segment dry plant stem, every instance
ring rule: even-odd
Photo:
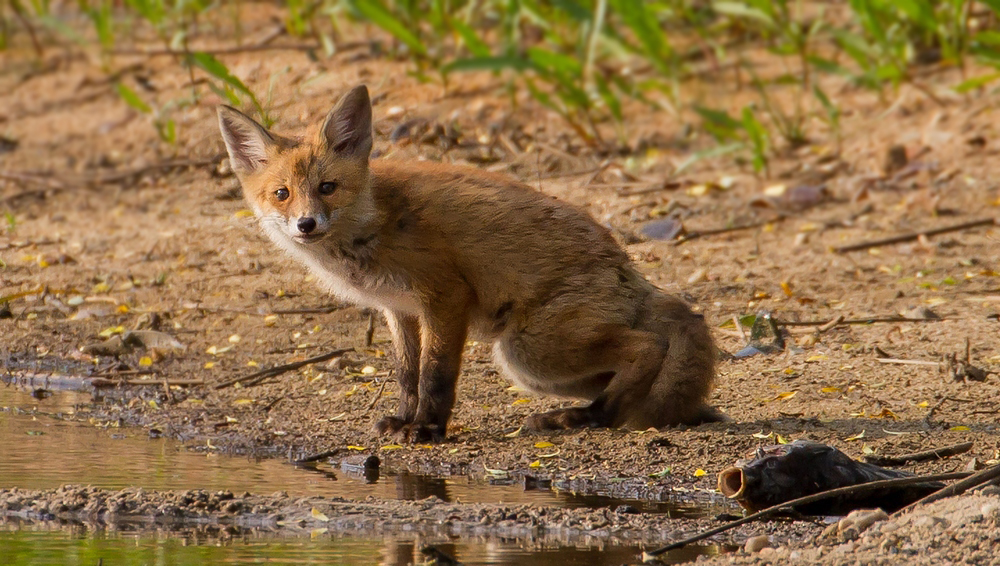
[[[869,463],[881,466],[899,466],[914,462],[919,462],[942,459],[948,457],[968,452],[973,446],[973,442],[962,443],[930,450],[896,456],[865,456],[864,460]]]
[[[978,227],[998,224],[997,219],[991,218],[986,218],[977,220],[930,230],[914,232],[892,237],[833,248],[833,251],[837,253],[843,253],[862,250],[916,240],[923,236],[926,237]]]
[[[786,219],[785,215],[780,215],[772,219],[744,225],[715,229],[696,231],[685,234],[675,241],[673,245],[679,245],[691,240],[713,235],[723,234],[762,227],[766,225],[780,222]]]
[[[971,477],[971,472],[952,472],[949,473],[882,480],[838,488],[806,496],[773,506],[748,516],[702,532],[696,535],[651,551],[643,553],[643,559],[651,558],[702,540],[750,522],[768,517],[780,512],[792,510],[793,507],[843,495],[859,493],[883,488],[903,486],[926,482],[952,480]]]
[[[896,517],[905,512],[921,505],[930,503],[948,497],[955,495],[960,495],[971,489],[990,482],[1000,477],[1000,463],[991,467],[969,476],[965,479],[952,484],[917,501],[893,513],[892,516]]]
[[[354,348],[347,348],[333,351],[297,362],[286,364],[263,370],[244,376],[228,380],[215,386],[217,390],[229,387],[238,383],[244,383],[248,386],[256,384],[264,379],[276,376],[286,372],[295,370],[308,365],[319,363],[342,356],[346,353],[354,351]]]
[[[939,362],[926,361],[922,360],[899,359],[895,358],[876,358],[877,362],[885,364],[917,365],[932,366],[940,366]]]
[[[916,323],[937,322],[949,320],[945,318],[915,318],[897,317],[876,317],[861,319],[849,319],[841,320],[837,325],[861,325],[879,323],[895,323],[912,322]],[[824,326],[833,322],[828,320],[808,321],[785,321],[776,319],[774,323],[780,326]]]

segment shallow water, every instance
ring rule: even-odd
[[[641,548],[629,546],[572,546],[546,545],[495,540],[419,541],[412,539],[370,539],[324,535],[309,537],[287,537],[255,535],[234,538],[194,537],[183,533],[135,534],[38,530],[0,523],[0,562],[6,566],[27,565],[99,564],[121,566],[132,565],[241,564],[264,563],[290,564],[376,564],[384,566],[398,566],[424,563],[429,559],[420,552],[427,544],[467,565],[550,565],[583,566],[616,565],[637,562]],[[718,551],[708,547],[693,547],[664,556],[666,564],[693,560],[702,554],[712,554]]]
[[[668,513],[673,516],[700,516],[726,509],[707,509],[688,504],[615,499],[599,495],[580,495],[550,490],[526,490],[520,486],[491,485],[479,479],[462,476],[438,477],[409,474],[383,474],[376,479],[325,465],[307,469],[274,459],[257,460],[188,450],[179,440],[149,437],[145,430],[112,427],[102,423],[60,419],[60,415],[76,413],[93,402],[89,392],[56,392],[47,398],[34,398],[28,390],[0,385],[0,488],[53,489],[65,484],[91,485],[112,490],[135,486],[153,490],[207,489],[268,494],[283,490],[292,496],[313,496],[418,500],[433,495],[445,501],[468,503],[529,503],[567,507],[614,507],[626,503],[644,511]],[[409,564],[422,561],[419,550],[427,541],[384,538],[365,539],[320,533],[307,539],[256,532],[219,538],[218,533],[93,531],[82,526],[38,525],[9,519],[0,524],[0,564],[98,564],[156,564],[276,562],[280,563],[321,562],[341,564]],[[619,564],[636,560],[641,548],[631,546],[585,545],[579,547],[507,541],[461,539],[434,546],[468,564]],[[670,561],[690,561],[700,554],[720,551],[717,547],[694,547],[669,556]]]

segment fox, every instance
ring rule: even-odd
[[[464,166],[427,162],[373,158],[373,110],[367,87],[361,84],[346,93],[319,124],[297,137],[275,134],[238,110],[222,104],[218,108],[219,126],[232,168],[264,233],[276,246],[307,267],[329,292],[348,302],[383,313],[394,345],[399,399],[396,414],[376,421],[376,432],[410,442],[443,442],[454,407],[463,351],[468,337],[491,345],[494,361],[516,386],[541,394],[588,402],[529,416],[525,428],[535,431],[611,427],[643,429],[726,420],[726,416],[706,403],[714,382],[717,351],[705,319],[682,300],[659,289],[639,273],[610,231],[584,211],[505,175]]]

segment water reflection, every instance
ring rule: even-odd
[[[61,392],[39,400],[25,390],[0,386],[0,421],[0,488],[51,489],[69,483],[116,489],[134,486],[159,490],[205,489],[268,494],[283,490],[293,496],[319,495],[359,500],[369,496],[385,499],[418,500],[433,496],[446,502],[510,504],[532,503],[573,508],[617,507],[625,502],[641,511],[668,513],[672,516],[702,516],[728,510],[724,505],[712,509],[668,501],[625,500],[599,495],[584,495],[547,488],[529,489],[522,484],[492,485],[479,478],[463,476],[439,477],[407,473],[386,474],[353,461],[336,466],[321,461],[297,466],[276,459],[258,460],[189,450],[184,444],[168,438],[151,438],[144,430],[110,427],[105,423],[64,420],[47,416],[83,412],[91,401],[88,393]],[[17,407],[39,411],[34,414],[23,414]]]

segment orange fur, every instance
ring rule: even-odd
[[[636,271],[609,232],[583,211],[504,176],[470,168],[418,162],[371,161],[371,109],[366,88],[358,87],[345,96],[318,130],[303,141],[275,136],[232,108],[220,107],[220,122],[228,151],[247,198],[270,239],[309,267],[331,292],[358,304],[381,309],[390,325],[399,360],[400,407],[396,416],[383,419],[377,428],[415,440],[442,439],[453,407],[464,342],[469,335],[493,345],[495,359],[510,379],[527,389],[551,395],[588,400],[591,404],[534,416],[527,425],[536,429],[606,426],[655,427],[723,418],[704,403],[712,387],[716,352],[706,322],[681,301],[658,290]]]

